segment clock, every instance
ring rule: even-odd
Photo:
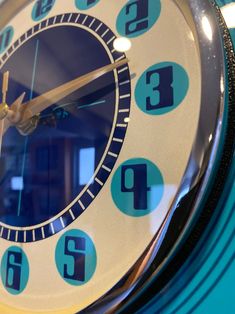
[[[176,270],[172,265],[179,255],[186,259],[189,240],[192,235],[198,239],[218,200],[232,159],[234,140],[234,109],[231,101],[234,91],[233,51],[227,30],[214,1],[126,0],[115,1],[99,0],[49,0],[23,1],[6,1],[2,3],[0,26],[0,66],[2,93],[0,109],[0,186],[1,204],[0,211],[1,313],[109,313],[119,311],[133,300],[154,280],[162,288]],[[195,242],[190,242],[191,250]]]

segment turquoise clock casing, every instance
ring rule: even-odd
[[[179,250],[203,210],[203,205],[211,193],[210,187],[221,164],[222,144],[225,138],[228,115],[226,93],[226,75],[220,27],[214,6],[208,1],[177,1],[127,0],[116,1],[76,0],[35,0],[15,4],[3,3],[1,10],[4,17],[0,19],[0,65],[2,93],[0,131],[1,155],[0,191],[1,199],[0,215],[1,313],[35,313],[42,311],[46,313],[115,312],[135,293],[144,288],[156,274],[160,275],[171,259]]]

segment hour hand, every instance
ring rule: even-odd
[[[2,134],[4,134],[10,126],[14,125],[22,135],[27,135],[31,133],[36,129],[38,122],[39,118],[37,115],[30,118],[21,123],[20,122],[21,117],[22,107],[23,100],[25,96],[25,93],[22,93],[13,103],[10,108],[6,105],[6,112],[4,116],[5,117],[4,122],[4,124],[2,128]]]
[[[8,106],[6,102],[6,97],[8,89],[9,73],[10,72],[5,72],[3,76],[2,89],[2,101],[0,104],[0,156],[1,156],[2,138],[3,138],[4,130],[5,123],[4,122],[6,115],[7,117],[8,110]]]
[[[26,93],[22,93],[13,103],[10,108],[7,105],[7,110],[4,121],[4,126],[3,133],[5,133],[10,126],[13,125],[17,125],[17,124],[20,120],[21,116],[20,111],[21,107],[25,94]]]
[[[39,119],[39,115],[37,115],[30,117],[24,121],[22,123],[21,120],[22,112],[24,109],[22,103],[25,96],[25,93],[22,93],[20,97],[19,96],[11,106],[11,111],[8,115],[8,120],[13,124],[14,124],[20,133],[20,134],[24,135],[28,135],[34,131],[37,127]]]
[[[5,119],[8,113],[9,108],[6,102],[6,97],[8,89],[9,73],[8,71],[3,74],[2,91],[2,102],[0,104],[0,120],[1,120]]]

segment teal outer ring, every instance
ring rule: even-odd
[[[196,314],[206,313],[208,314],[235,313],[234,290],[235,266],[235,251],[234,253],[235,242],[235,153],[234,155],[228,178],[213,217],[197,245],[188,259],[175,276],[161,292],[157,294],[144,306],[137,311],[136,314],[150,314],[154,313],[165,314],[187,314],[191,313]],[[217,4],[221,7],[232,2],[235,3],[235,0],[217,0]],[[232,40],[235,48],[235,29],[230,29]]]
[[[145,306],[136,313],[141,314],[158,313],[165,314],[185,314],[193,313],[197,314],[206,313],[210,314],[235,313],[234,292],[234,286],[235,266],[233,262],[235,257],[234,251],[235,243],[234,231],[235,217],[235,179],[235,157],[234,159],[229,178],[227,180],[226,187],[216,210],[217,214],[224,208],[218,220],[213,219],[207,229],[191,256],[172,280],[167,287],[165,291],[158,294]],[[189,278],[193,279],[188,282]]]

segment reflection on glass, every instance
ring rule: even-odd
[[[202,19],[202,24],[204,32],[207,37],[211,42],[213,38],[213,33],[211,25],[209,20],[205,15]]]
[[[114,43],[114,47],[116,51],[121,52],[126,52],[131,49],[132,44],[130,40],[129,39],[124,37],[120,37],[120,38],[115,39]]]
[[[80,178],[79,179],[79,183],[80,185],[84,185],[88,184],[94,173],[95,167],[95,149],[94,147],[92,148],[85,148],[80,150],[79,155],[80,153],[79,160],[79,174]]]
[[[23,177],[12,177],[11,180],[11,189],[14,191],[20,191],[24,189],[24,186]]]

